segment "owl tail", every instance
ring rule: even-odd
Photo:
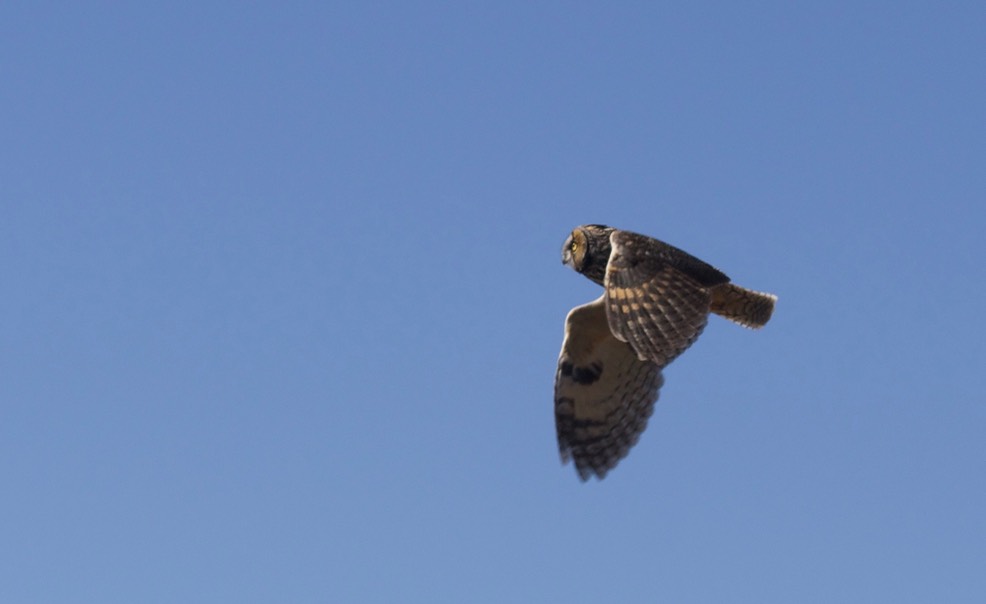
[[[757,329],[765,325],[771,317],[777,297],[771,294],[758,292],[740,287],[731,283],[726,283],[714,287],[711,292],[711,308],[712,312],[746,327]]]

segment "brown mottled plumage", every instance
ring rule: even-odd
[[[558,440],[563,462],[572,459],[583,481],[594,474],[601,479],[626,455],[644,429],[664,380],[661,370],[689,347],[704,330],[710,311],[752,329],[762,327],[770,318],[777,297],[735,286],[725,274],[688,253],[653,238],[600,225],[586,225],[575,229],[564,243],[562,262],[605,288],[601,298],[572,310],[566,320],[566,330],[555,381],[555,406]]]

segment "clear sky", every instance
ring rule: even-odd
[[[986,348],[983,325],[986,211],[986,6],[981,2],[592,2],[2,3],[0,20],[0,602],[477,602],[986,602]],[[714,317],[699,342],[670,366],[653,419],[636,448],[605,481],[584,483],[558,457],[552,406],[553,381],[567,310],[598,296],[598,287],[560,264],[560,246],[572,227],[593,221],[657,236],[718,266],[739,284],[780,296],[773,321],[757,333]]]

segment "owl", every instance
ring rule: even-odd
[[[562,262],[605,288],[597,300],[573,308],[566,317],[565,334],[556,372],[554,402],[558,442],[563,463],[573,460],[578,476],[584,481],[594,474],[600,480],[626,456],[645,428],[664,380],[662,370],[699,338],[711,312],[749,328],[759,328],[769,322],[777,296],[738,287],[721,271],[676,247],[646,236],[601,225],[586,225],[576,228],[565,241],[562,251]]]

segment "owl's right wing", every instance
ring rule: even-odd
[[[654,363],[640,360],[630,345],[615,338],[609,328],[603,296],[594,302],[574,308],[566,319],[565,338],[559,359],[555,385],[555,410],[557,434],[562,461],[573,460],[580,478],[584,481],[594,474],[601,479],[630,451],[646,426],[663,382],[662,370]]]
[[[610,237],[612,249],[604,279],[606,311],[610,328],[617,338],[630,344],[640,359],[646,359],[664,367],[691,345],[703,331],[709,315],[711,296],[709,286],[728,281],[728,277],[693,256],[655,239],[625,231],[615,231]]]

